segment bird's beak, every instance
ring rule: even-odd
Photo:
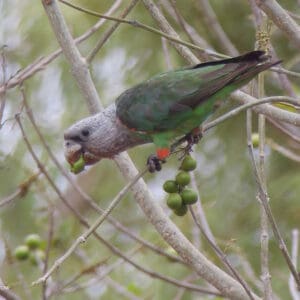
[[[64,154],[67,161],[72,165],[79,160],[82,155],[86,165],[90,165],[94,164],[100,160],[101,158],[98,157],[93,154],[86,149],[85,148],[84,142],[80,140],[77,136],[73,136],[68,130],[64,133]]]

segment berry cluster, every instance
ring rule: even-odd
[[[186,187],[191,182],[191,178],[189,172],[194,170],[197,164],[196,160],[189,155],[187,155],[183,160],[180,169],[179,173],[176,175],[175,180],[168,180],[164,183],[163,188],[169,194],[167,199],[167,203],[168,207],[172,209],[175,214],[179,216],[184,216],[187,212],[187,205],[191,205],[197,202],[198,199],[197,192],[192,189]]]
[[[17,246],[14,251],[14,256],[19,260],[26,260],[29,258],[32,263],[37,265],[39,261],[43,261],[45,258],[45,253],[42,246],[43,242],[39,235],[37,234],[30,234],[25,237],[25,243],[22,245]]]

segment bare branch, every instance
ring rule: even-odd
[[[8,204],[14,200],[19,197],[23,197],[26,194],[32,183],[36,181],[40,174],[40,172],[38,172],[29,177],[26,181],[22,182],[17,189],[17,190],[10,195],[0,200],[0,207],[4,206]]]
[[[270,147],[271,149],[276,151],[286,157],[298,163],[300,163],[300,155],[299,155],[295,153],[283,146],[275,142],[271,139],[267,139],[267,143]]]
[[[261,227],[261,278],[263,283],[264,291],[264,300],[273,300],[271,281],[271,277],[269,269],[269,231],[267,215],[263,207],[260,203]],[[266,188],[265,163],[265,116],[259,113],[258,120],[259,146],[259,167],[260,177],[265,190]],[[264,74],[258,74],[258,96],[261,97],[264,95]]]
[[[291,248],[292,246],[291,253],[291,257],[294,265],[297,266],[298,255],[299,241],[299,230],[297,229],[293,229],[292,232],[292,239]],[[289,287],[291,295],[293,299],[294,300],[300,300],[300,296],[299,289],[297,289],[297,286],[293,277],[292,274],[291,274],[289,278]]]
[[[1,278],[0,280],[0,293],[1,299],[3,296],[3,299],[10,300],[21,300],[21,299],[18,295],[11,291],[8,287],[3,285],[2,282]]]

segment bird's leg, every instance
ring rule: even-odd
[[[162,167],[161,165],[166,162],[166,158],[170,155],[170,149],[168,148],[158,148],[156,151],[156,155],[150,155],[147,160],[147,164],[149,172],[153,173],[156,171],[160,171]]]
[[[187,142],[187,144],[184,148],[179,151],[184,153],[183,154],[179,159],[183,158],[192,151],[192,147],[193,145],[198,143],[202,137],[202,128],[200,127],[196,127],[190,132],[172,144],[170,148],[157,148],[156,153],[156,155],[150,155],[147,160],[147,164],[149,172],[153,173],[156,171],[160,171],[162,167],[161,165],[166,162],[166,158],[171,154],[177,152],[176,149],[178,146],[185,142]]]
[[[156,156],[157,155],[152,154],[148,157],[147,162],[148,171],[153,174],[156,171],[160,171],[162,168],[162,164],[166,162],[166,160],[165,159],[161,159]]]
[[[171,153],[179,152],[183,152],[183,155],[179,158],[181,159],[183,158],[192,151],[192,146],[200,141],[203,135],[202,132],[202,128],[200,127],[196,127],[190,132],[175,142],[171,147]],[[185,142],[187,142],[187,145],[179,150],[180,151],[176,151],[176,148],[180,145],[184,143]]]
[[[185,138],[188,143],[187,148],[191,148],[194,144],[196,144],[200,141],[203,136],[202,132],[202,128],[200,127],[195,127],[190,133],[186,134]]]

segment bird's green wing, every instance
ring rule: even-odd
[[[116,112],[118,117],[123,124],[129,128],[139,131],[148,132],[155,132],[168,131],[176,128],[191,117],[195,109],[201,109],[201,105],[211,100],[215,102],[214,96],[217,92],[219,97],[225,97],[231,92],[249,80],[263,69],[270,67],[265,64],[259,65],[259,58],[263,52],[259,51],[253,51],[247,55],[231,59],[201,64],[194,67],[169,72],[158,75],[128,90],[119,96],[116,102],[117,108]],[[205,110],[198,125],[212,112]],[[224,88],[224,94],[221,93]]]

